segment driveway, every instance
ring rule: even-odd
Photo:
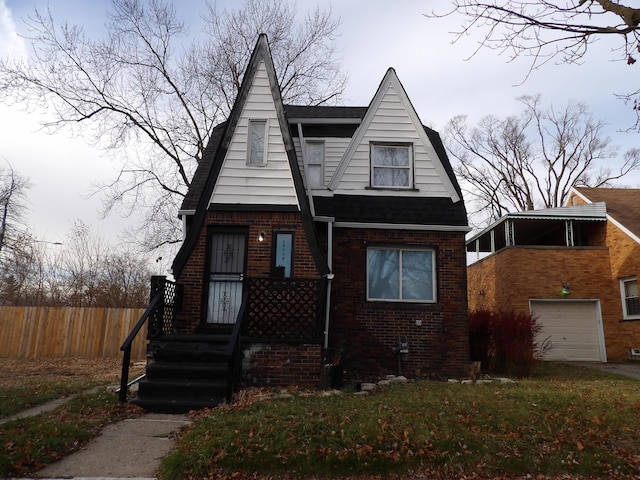
[[[627,376],[640,380],[640,362],[636,363],[628,362],[630,363],[610,363],[588,362],[567,362],[571,364],[583,366],[589,368],[593,368],[611,373]]]

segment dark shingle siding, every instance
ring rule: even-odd
[[[284,110],[288,119],[362,119],[367,111],[368,107],[338,106],[310,106],[285,105]]]
[[[357,195],[335,195],[331,197],[314,197],[316,215],[333,217],[339,222],[405,224],[429,225],[467,226],[467,219],[466,210],[462,201],[454,203],[450,198],[434,197],[371,196]]]
[[[226,123],[222,123],[214,128],[212,134],[203,154],[203,157],[200,162],[192,179],[190,188],[182,203],[181,210],[185,211],[197,209],[199,199],[205,185],[215,159],[215,155],[225,130]]]

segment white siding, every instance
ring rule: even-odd
[[[419,191],[402,193],[405,195],[428,196],[434,197],[449,196],[450,192],[444,184],[439,173],[434,165],[434,161],[440,163],[431,143],[425,144],[423,139],[425,135],[421,135],[416,126],[412,121],[394,86],[390,85],[382,98],[381,102],[341,178],[337,191],[364,191],[370,184],[370,142],[396,142],[409,143],[413,144],[414,160],[414,188]],[[387,193],[383,190],[377,189],[367,191],[374,195],[383,195]],[[388,194],[398,195],[398,192],[389,191]]]
[[[299,207],[292,175],[290,168],[264,63],[262,62],[258,69],[239,120],[232,138],[218,179],[210,203],[229,204],[256,204],[295,205]],[[247,145],[248,125],[250,120],[267,120],[268,139],[267,152],[267,165],[260,167],[247,166]]]
[[[350,142],[351,138],[322,137],[305,137],[304,141],[323,141],[325,146],[324,181],[326,186],[335,172]],[[299,137],[295,137],[294,141],[296,153],[301,171],[304,171],[303,159]],[[306,177],[304,174],[303,176],[306,183]]]

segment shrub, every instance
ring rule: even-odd
[[[536,341],[536,335],[541,332],[541,327],[534,315],[530,313],[503,310],[495,311],[483,309],[470,312],[470,357],[472,361],[481,361],[483,370],[501,374],[508,373],[521,377],[529,376],[532,368],[536,362],[550,347],[549,341],[543,341],[539,345]]]

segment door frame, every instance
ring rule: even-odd
[[[243,277],[243,292],[247,285],[246,276],[247,272],[249,241],[249,226],[208,226],[206,236],[205,256],[203,268],[203,283],[201,305],[200,324],[200,328],[204,329],[226,324],[207,323],[208,309],[208,304],[210,284],[210,269],[212,250],[211,252],[213,237],[217,234],[241,234],[245,236],[244,255],[244,263],[242,275]],[[227,324],[232,326],[234,324]]]

